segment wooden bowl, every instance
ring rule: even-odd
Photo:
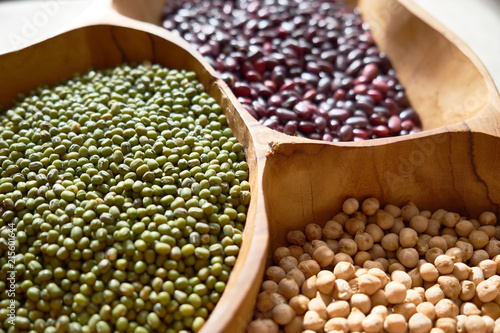
[[[342,201],[351,196],[362,199],[373,195],[383,203],[403,204],[411,200],[423,209],[444,208],[473,216],[484,210],[499,211],[500,185],[496,164],[500,161],[499,114],[500,98],[492,80],[483,66],[464,44],[408,0],[358,0],[357,4],[368,22],[381,49],[388,54],[402,83],[406,86],[410,100],[420,114],[425,131],[407,136],[348,143],[328,143],[288,136],[263,127],[242,108],[233,94],[201,56],[184,41],[162,28],[130,19],[110,10],[95,11],[101,14],[65,33],[18,51],[0,56],[0,105],[7,107],[17,93],[29,91],[41,83],[52,84],[77,72],[84,72],[91,66],[98,69],[115,66],[125,61],[151,60],[171,68],[183,68],[196,71],[199,79],[225,110],[233,133],[244,146],[249,167],[252,196],[241,250],[223,295],[201,332],[243,332],[252,314],[268,256],[268,250],[284,244],[286,231],[303,227],[310,222],[324,224],[341,206]],[[138,12],[131,7],[120,12]],[[145,11],[144,17],[153,17]],[[129,7],[137,3],[129,1]]]

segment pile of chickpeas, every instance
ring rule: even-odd
[[[267,268],[264,281],[257,299],[255,314],[247,329],[248,333],[376,332],[402,333],[407,332],[425,333],[472,332],[500,332],[500,240],[500,227],[496,227],[497,217],[493,212],[483,212],[478,219],[470,219],[442,209],[433,212],[425,210],[420,211],[412,201],[402,207],[389,204],[382,207],[376,198],[368,198],[361,202],[352,197],[343,202],[342,211],[326,223],[324,227],[313,223],[308,224],[304,231],[298,230],[287,232],[288,247],[277,247],[273,254],[274,265]]]

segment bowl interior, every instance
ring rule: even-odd
[[[338,147],[330,145],[312,144],[284,144],[275,146],[273,152],[269,155],[263,175],[263,188],[269,224],[271,251],[277,247],[285,245],[287,231],[302,229],[309,223],[317,223],[323,225],[337,213],[341,211],[343,201],[351,196],[361,200],[370,197],[375,197],[383,204],[403,205],[412,200],[421,210],[435,210],[441,208],[461,213],[467,216],[477,218],[482,211],[489,210],[498,214],[500,199],[500,180],[495,175],[495,165],[500,159],[500,138],[478,133],[455,132],[426,136],[385,145],[369,147]]]

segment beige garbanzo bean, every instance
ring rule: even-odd
[[[393,333],[402,333],[406,332],[407,328],[407,323],[405,317],[400,314],[390,314],[385,318],[384,325],[384,329],[386,332]]]
[[[359,203],[357,199],[353,198],[348,198],[350,199],[345,200],[342,206],[342,209],[344,213],[350,215],[358,211],[359,207]]]
[[[409,320],[408,325],[410,332],[411,333],[425,333],[429,332],[432,328],[432,322],[428,317],[423,314],[419,313],[415,313]]]
[[[427,302],[423,302],[417,305],[416,309],[418,313],[421,313],[427,316],[429,319],[434,320],[436,315],[434,303],[433,305],[431,302],[425,301]]]

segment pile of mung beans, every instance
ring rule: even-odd
[[[274,265],[268,267],[257,301],[254,319],[247,328],[248,333],[296,333],[333,332],[448,333],[457,332],[480,333],[500,332],[500,231],[495,213],[485,211],[476,219],[469,219],[456,213],[440,209],[433,212],[419,209],[411,201],[402,208],[389,204],[382,207],[376,198],[368,198],[361,202],[352,197],[343,202],[342,210],[323,226],[311,223],[302,230],[289,231],[286,237],[289,245],[276,248],[272,256]]]
[[[0,332],[86,333],[133,332],[198,332],[221,296],[239,251],[250,197],[247,166],[242,145],[233,136],[221,107],[207,93],[194,72],[170,69],[147,62],[140,64],[124,64],[111,69],[90,71],[52,87],[40,86],[28,95],[22,96],[0,118]]]
[[[399,82],[388,58],[378,48],[368,27],[357,10],[341,1],[293,0],[183,0],[168,2],[164,12],[163,26],[190,42],[221,75],[248,112],[265,126],[287,134],[327,141],[355,141],[408,134],[420,131],[420,119],[410,104],[403,87]]]

